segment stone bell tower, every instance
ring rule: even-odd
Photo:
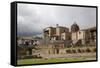
[[[71,30],[71,38],[73,42],[73,43],[78,41],[78,33],[80,29],[76,22],[75,21],[73,25],[72,23]]]

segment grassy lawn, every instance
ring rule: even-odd
[[[29,64],[36,64],[49,63],[53,63],[62,62],[66,62],[79,61],[91,60],[95,60],[95,58],[88,58],[90,59],[86,58],[54,58],[50,59],[28,59],[18,60],[17,63],[18,65]]]

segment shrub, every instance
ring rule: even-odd
[[[88,48],[87,47],[86,52],[90,52],[92,51]]]
[[[71,52],[70,48],[69,50],[66,50],[66,53],[71,53]]]
[[[81,49],[78,49],[77,52],[80,53],[82,52]]]
[[[96,48],[95,49],[94,47],[93,52],[96,52]]]
[[[72,50],[72,53],[76,53],[76,50]]]

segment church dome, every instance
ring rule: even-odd
[[[74,24],[72,24],[71,28],[71,32],[74,32],[79,31],[80,28],[79,27],[75,22]]]

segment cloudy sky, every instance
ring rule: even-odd
[[[51,26],[55,27],[57,23],[58,24],[61,26],[68,27],[69,29],[71,25],[75,22],[79,25],[81,29],[89,28],[92,27],[96,26],[96,8],[77,7],[65,6],[57,6],[47,5],[27,4],[18,4],[18,9],[17,7],[18,11],[17,10],[18,17],[17,15],[18,19],[17,17],[18,20],[17,23],[18,21],[17,25],[18,27],[17,28],[18,32],[17,32],[19,36],[28,36],[37,35],[41,35],[44,28]]]

